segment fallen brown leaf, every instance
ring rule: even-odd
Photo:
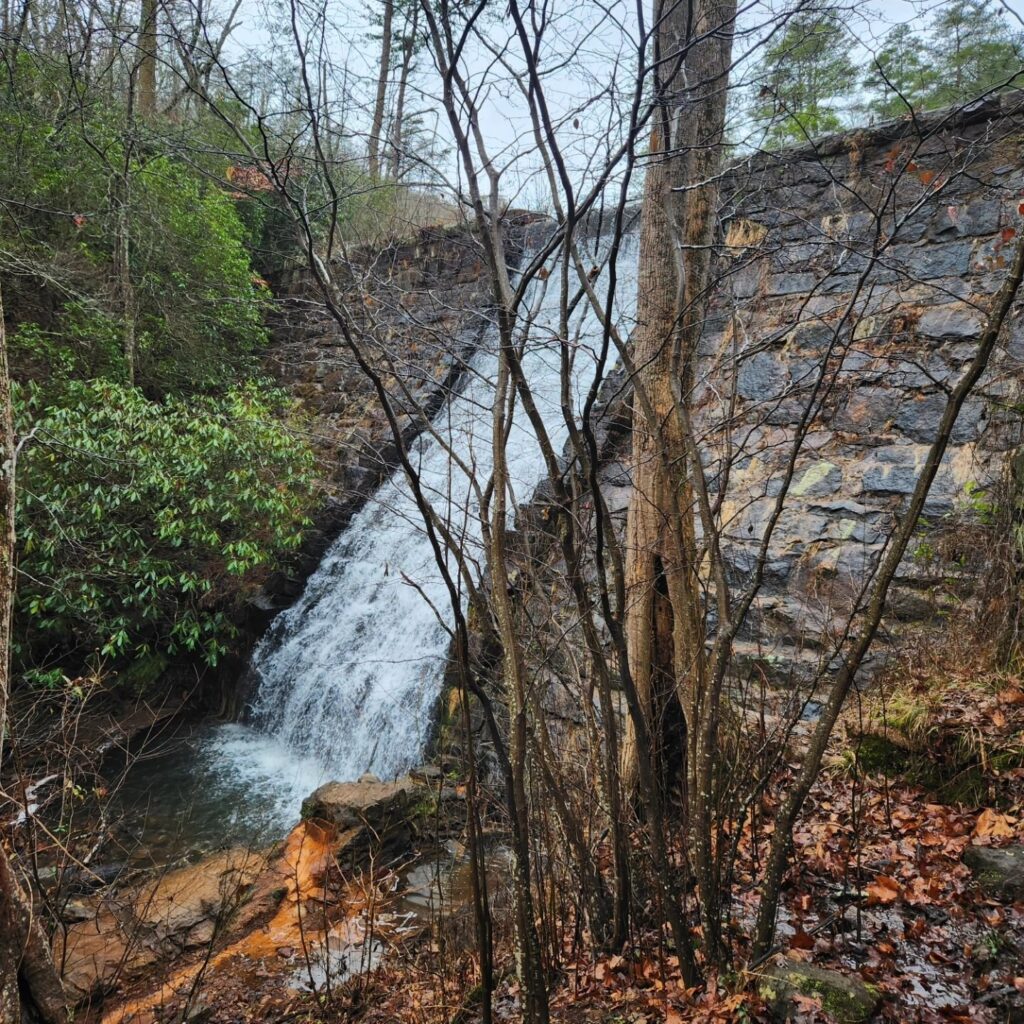
[[[902,887],[896,879],[883,875],[878,875],[873,883],[869,884],[866,888],[870,903],[892,903],[899,899],[902,894]]]

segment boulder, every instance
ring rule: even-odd
[[[794,997],[801,996],[818,999],[825,1011],[840,1024],[862,1024],[872,1019],[878,1007],[881,998],[879,990],[855,977],[777,955],[758,971],[758,990],[779,1020],[784,1021],[792,1016]]]
[[[443,782],[443,774],[439,766],[427,764],[413,769],[409,773],[410,777],[415,781],[435,788]]]
[[[974,874],[982,890],[989,896],[1014,900],[1024,898],[1024,844],[1005,848],[996,848],[981,846],[968,846],[963,855],[964,862]]]
[[[408,775],[393,782],[383,782],[373,777],[363,776],[360,780],[353,782],[329,782],[319,788],[302,803],[302,818],[328,822],[343,830],[362,827],[367,827],[379,834],[392,828],[407,819],[420,787]]]

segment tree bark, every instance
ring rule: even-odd
[[[370,178],[375,180],[380,176],[380,161],[381,138],[389,73],[392,42],[392,27],[394,7],[394,0],[384,0],[381,55],[373,115],[369,141],[369,157],[368,166]]]
[[[130,198],[131,182],[130,158],[126,153],[123,174],[118,185],[115,240],[115,259],[117,271],[117,284],[122,316],[122,349],[125,366],[126,380],[129,386],[134,387],[136,380],[137,351],[136,314],[135,294],[131,273]]]
[[[633,463],[634,487],[628,514],[626,630],[630,667],[656,743],[667,703],[678,699],[685,716],[701,686],[704,657],[704,634],[684,418],[678,415],[675,394],[687,401],[694,385],[696,352],[707,301],[719,189],[713,179],[721,160],[726,96],[736,6],[734,0],[657,0],[655,64],[659,105],[651,141],[651,162],[646,175],[641,220],[637,321],[633,339],[636,387],[646,398],[634,402]],[[635,735],[626,744],[626,770],[635,779]]]
[[[156,74],[157,52],[158,0],[142,0],[139,33],[138,90],[138,110],[143,117],[152,117],[156,112]]]
[[[735,0],[656,0],[654,69],[656,110],[641,215],[637,320],[632,349],[636,371],[633,428],[633,489],[627,519],[626,588],[626,639],[629,664],[653,749],[655,781],[670,784],[682,765],[687,813],[685,853],[698,882],[705,955],[712,964],[721,958],[719,900],[710,831],[711,761],[700,716],[718,712],[702,703],[706,680],[705,625],[692,474],[695,446],[690,427],[689,405],[696,380],[697,351],[712,281],[712,252],[719,200],[717,181],[724,139],[725,110],[736,8]],[[626,737],[624,775],[634,786],[638,779],[637,731],[633,719]],[[650,829],[660,831],[664,823],[653,821]]]
[[[0,841],[0,1024],[21,1024],[23,1012],[33,1013],[46,1024],[67,1024],[66,1003],[60,980],[53,963],[49,946],[30,898],[21,884],[8,851]],[[15,450],[12,408],[2,298],[0,294],[0,477],[0,648],[0,765],[2,761],[10,681],[11,624],[14,587]]]

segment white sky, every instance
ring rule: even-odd
[[[574,54],[566,67],[545,79],[545,93],[557,114],[573,116],[578,105],[610,84],[618,60],[620,95],[629,95],[629,72],[623,64],[636,54],[636,0],[608,0],[602,5],[610,15],[599,21],[597,5],[553,0],[551,53]],[[513,70],[495,74],[492,55],[482,43],[467,49],[467,69],[477,83],[485,79],[490,83],[482,107],[481,126],[494,164],[517,163],[502,182],[505,194],[521,205],[537,205],[532,193],[539,189],[524,165],[535,166],[527,154],[530,147],[527,107],[515,84]],[[356,133],[366,131],[379,54],[370,34],[383,6],[379,0],[329,0],[328,15],[331,20],[327,53],[336,80],[341,81],[343,68],[355,101],[346,107],[346,122]],[[902,23],[923,25],[937,5],[934,0],[848,0],[847,22],[862,49],[853,58],[863,64],[890,27]],[[608,122],[613,103],[596,103],[581,113],[578,129],[567,126],[561,138],[569,156],[581,169],[615,128]],[[239,27],[233,36],[233,52],[265,47],[271,41],[284,52],[293,52],[286,26],[268,34],[268,4],[282,0],[243,0]],[[429,93],[438,86],[426,54],[420,58],[423,69],[408,102],[423,113],[425,123],[433,123],[443,144],[449,144],[450,135],[440,103]],[[748,11],[739,24],[750,29],[770,23],[775,13],[785,8],[784,0],[740,0],[740,8]],[[496,44],[511,40],[515,52],[512,21],[498,4],[485,26],[487,37]],[[1024,27],[1024,0],[1001,0],[1010,17]],[[738,35],[734,56],[751,47],[756,37]],[[445,160],[446,173],[454,173],[454,160]],[[313,7],[319,0],[299,0]]]

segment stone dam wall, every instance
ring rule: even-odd
[[[366,359],[381,376],[397,413],[405,442],[411,442],[457,382],[491,321],[492,300],[482,247],[468,226],[422,228],[415,236],[372,252],[357,252],[334,267],[342,306]],[[264,368],[296,400],[318,458],[323,504],[291,569],[272,578],[257,601],[256,619],[264,624],[270,614],[292,602],[326,550],[358,509],[398,464],[398,450],[381,404],[307,270],[300,267],[281,274],[271,283],[278,303]],[[517,261],[532,218],[524,216],[515,221],[510,232],[510,259]]]
[[[745,643],[755,657],[778,657],[787,664],[818,661],[818,640],[842,623],[915,484],[949,391],[974,352],[977,335],[1024,222],[1024,102],[1012,93],[955,113],[942,112],[831,137],[808,147],[758,155],[734,166],[724,175],[716,258],[719,277],[702,335],[696,404],[732,576],[738,583],[749,577],[795,434],[806,419],[808,430],[787,505],[770,547],[765,582]],[[490,295],[481,250],[468,228],[434,229],[346,267],[345,303],[403,412],[409,437],[422,426],[397,381],[428,409],[436,408],[489,322]],[[299,568],[272,591],[268,609],[287,602],[350,514],[393,466],[395,451],[377,404],[334,325],[326,319],[305,274],[298,272],[273,284],[286,301],[267,367],[305,408],[321,456],[329,502]],[[920,541],[905,561],[891,604],[890,627],[932,619],[958,600],[958,584],[984,571],[969,528],[979,491],[1001,478],[1022,441],[1021,384],[1024,379],[1024,317],[1017,302],[983,383],[962,413],[927,507]],[[607,381],[597,427],[603,442],[602,487],[621,528],[630,496],[630,387],[620,371]],[[521,528],[538,521],[524,508]],[[544,505],[543,487],[533,508]]]
[[[716,260],[721,276],[702,335],[696,401],[713,496],[720,499],[727,565],[737,585],[749,579],[792,447],[805,416],[808,429],[789,497],[769,549],[764,586],[745,642],[750,654],[793,664],[818,662],[818,640],[843,624],[918,478],[950,390],[971,358],[993,295],[1004,279],[1024,218],[1024,103],[1016,92],[955,115],[943,113],[830,138],[812,147],[759,156],[734,167],[725,177]],[[927,505],[920,540],[905,560],[890,603],[889,627],[932,619],[959,599],[958,584],[988,570],[983,553],[973,549],[971,526],[983,492],[1001,480],[1022,440],[1021,384],[1024,379],[1024,302],[1017,300],[982,385],[963,409]],[[609,436],[603,469],[604,490],[621,526],[630,494],[628,429]],[[631,396],[627,380],[606,389],[608,423],[627,421]]]

